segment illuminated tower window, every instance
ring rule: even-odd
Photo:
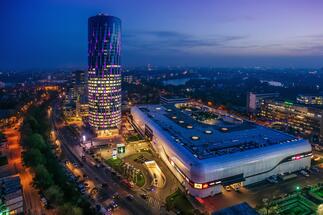
[[[90,17],[88,21],[88,90],[89,106],[89,122],[91,126],[97,130],[105,130],[114,129],[120,127],[121,121],[121,67],[120,63],[121,41],[121,20],[116,17],[99,14],[100,15]]]

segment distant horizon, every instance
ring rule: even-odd
[[[151,65],[153,69],[151,70],[154,71],[170,68],[168,69],[221,69],[225,70],[228,69],[237,70],[242,69],[263,70],[293,70],[291,71],[298,70],[304,70],[323,71],[323,66],[321,67],[276,67],[254,66],[240,66],[232,67],[210,66],[197,66],[175,65],[171,66],[163,65]],[[47,72],[51,73],[52,72],[70,72],[79,70],[83,71],[87,71],[87,68],[83,67],[74,67],[67,68],[69,67],[45,68],[38,68],[34,67],[36,68],[16,69],[1,69],[0,67],[0,73],[13,72]],[[131,70],[138,69],[145,69],[149,66],[147,65],[140,65],[136,66],[123,66],[123,68]]]
[[[0,10],[0,26],[6,33],[0,35],[0,70],[11,69],[22,70],[36,68],[87,68],[87,19],[101,12],[120,18],[122,22],[122,66],[137,66],[149,64],[167,66],[183,65],[188,66],[237,67],[273,67],[318,68],[323,67],[323,29],[321,22],[323,15],[320,10],[323,6],[323,2],[319,0],[280,1],[276,0],[261,2],[254,0],[206,0],[202,3],[190,0],[184,2],[175,2],[168,0],[160,2],[154,2],[147,0],[141,0],[140,4],[130,0],[117,1],[113,0],[106,2],[102,0],[75,0],[67,2],[63,0],[31,0],[27,2],[13,0],[2,4]]]

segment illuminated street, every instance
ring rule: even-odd
[[[116,214],[133,214],[135,215],[144,210],[146,215],[151,213],[147,206],[145,202],[139,198],[131,202],[126,199],[126,196],[130,193],[136,194],[130,190],[120,186],[117,179],[109,172],[105,171],[103,167],[99,168],[95,167],[90,161],[92,158],[86,154],[86,162],[82,161],[83,150],[79,144],[79,138],[73,138],[69,130],[64,127],[60,125],[56,125],[56,122],[54,122],[55,127],[57,127],[56,132],[57,137],[61,141],[62,145],[62,149],[69,161],[73,162],[78,163],[79,168],[74,168],[73,172],[80,175],[85,173],[88,177],[90,179],[93,181],[96,188],[101,188],[103,184],[108,184],[108,186],[103,188],[98,190],[101,195],[96,198],[97,202],[103,205],[106,200],[111,199],[112,195],[117,192],[120,196],[118,202],[120,205],[120,209],[116,210]],[[55,112],[54,110],[53,118],[56,118]],[[67,165],[72,169],[72,164]],[[102,195],[103,199],[100,197]]]
[[[20,123],[18,123],[12,127],[5,130],[4,133],[8,138],[8,147],[5,153],[9,155],[8,158],[8,162],[10,166],[15,172],[19,174],[23,188],[25,201],[28,209],[27,213],[31,215],[42,215],[46,210],[46,214],[51,214],[50,211],[44,209],[41,204],[40,197],[37,190],[32,186],[33,181],[33,177],[30,171],[30,169],[23,166],[21,157],[22,149],[20,143],[20,133],[19,131],[20,127]]]

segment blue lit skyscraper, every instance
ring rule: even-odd
[[[100,14],[89,18],[88,23],[88,86],[89,108],[89,124],[95,129],[99,135],[107,133],[120,127],[121,121],[121,67],[120,63],[121,41],[121,20],[116,17]]]

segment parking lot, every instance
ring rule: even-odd
[[[76,163],[73,163],[67,160],[65,161],[66,173],[70,180],[76,182],[78,188],[82,194],[88,194],[92,198],[96,198],[98,193],[98,189],[95,186],[94,182],[88,179],[87,175],[83,173],[83,172]]]
[[[231,189],[228,191],[223,188],[222,193],[217,195],[200,200],[200,201],[208,212],[212,212],[227,207],[243,202],[247,202],[253,207],[255,207],[263,204],[263,199],[267,199],[270,200],[294,192],[297,188],[302,189],[302,188],[317,184],[323,181],[323,171],[321,168],[319,172],[312,172],[309,176],[305,176],[300,173],[297,173],[295,178],[288,179],[285,181],[279,180],[277,184],[266,181],[267,180],[245,187],[241,187],[238,192]]]

